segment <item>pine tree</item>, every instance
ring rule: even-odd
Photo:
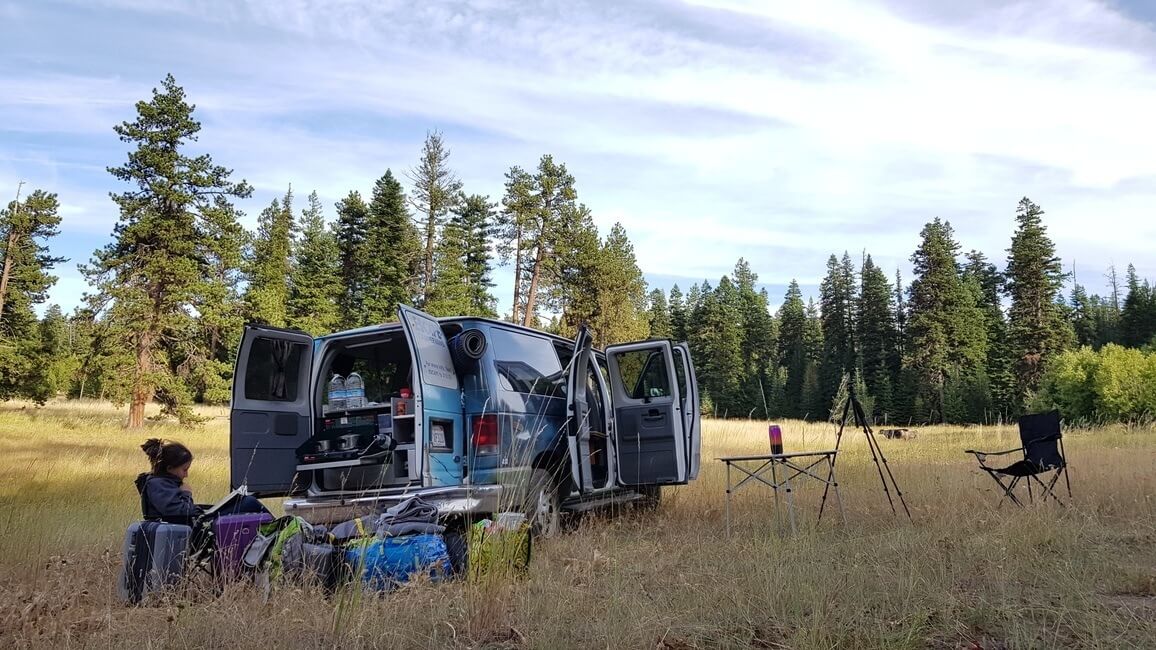
[[[283,328],[287,321],[287,305],[289,294],[289,276],[292,269],[293,237],[295,229],[292,208],[292,188],[289,188],[282,200],[275,199],[258,217],[258,230],[253,240],[252,252],[248,261],[248,275],[249,281],[245,296],[248,320]]]
[[[875,265],[870,255],[866,255],[861,273],[861,287],[856,308],[856,325],[855,329],[856,345],[861,362],[863,382],[868,395],[874,397],[875,414],[886,419],[893,418],[894,384],[897,378],[900,362],[898,343],[898,333],[895,321],[895,307],[891,286],[881,268]]]
[[[856,364],[851,354],[852,348],[851,331],[854,300],[854,269],[849,255],[845,252],[842,262],[832,254],[829,258],[827,274],[820,286],[820,318],[824,345],[820,369],[820,393],[818,399],[829,408],[845,373],[852,371]]]
[[[434,131],[426,136],[419,165],[410,171],[409,176],[413,184],[411,203],[418,216],[424,242],[424,246],[418,284],[422,305],[428,303],[434,290],[436,247],[438,233],[446,221],[450,212],[456,208],[462,197],[462,184],[448,167],[449,150],[445,145],[440,132]]]
[[[735,408],[744,414],[760,412],[766,417],[770,416],[770,401],[766,392],[777,360],[777,331],[769,309],[769,300],[765,290],[756,290],[758,277],[745,259],[740,257],[733,272],[733,282],[735,286],[735,308],[738,312],[743,333],[741,348],[743,363],[740,369],[738,394],[735,399]]]
[[[1156,332],[1156,291],[1147,280],[1141,281],[1133,265],[1129,264],[1127,270],[1127,280],[1128,294],[1124,301],[1120,319],[1120,333],[1123,344],[1132,347],[1141,347],[1153,342]]]
[[[669,304],[670,314],[669,319],[672,337],[675,341],[686,342],[688,339],[687,326],[687,311],[683,299],[683,295],[677,284],[674,284],[670,292],[669,299]]]
[[[365,325],[395,321],[398,305],[412,302],[418,290],[415,281],[422,267],[421,246],[418,233],[406,208],[403,187],[388,169],[375,185],[368,212],[367,229],[364,243],[366,283],[363,289],[364,301],[363,320],[357,325]]]
[[[826,419],[830,414],[832,403],[825,395],[821,383],[820,371],[825,348],[819,308],[812,299],[808,301],[804,332],[804,346],[806,354],[806,362],[803,375],[802,402],[805,407],[804,415],[809,419]]]
[[[743,333],[734,295],[735,287],[728,277],[722,276],[717,289],[712,289],[707,281],[702,284],[701,301],[698,305],[694,319],[696,324],[690,343],[699,385],[708,402],[712,405],[715,417],[726,417],[730,415],[745,415],[745,412],[736,413],[736,402],[742,365],[742,345]]]
[[[921,233],[922,240],[912,259],[915,275],[910,286],[907,325],[910,361],[921,387],[920,402],[925,405],[925,416],[932,421],[943,421],[945,390],[948,378],[980,367],[986,361],[987,347],[983,313],[975,304],[976,296],[964,286],[956,260],[959,248],[949,223],[936,218],[925,226]]]
[[[341,325],[347,329],[359,326],[367,321],[365,313],[365,293],[367,285],[374,280],[369,275],[368,254],[366,246],[369,218],[369,209],[358,192],[352,191],[347,197],[336,204],[336,210],[338,218],[336,236],[339,254],[341,295],[340,299]]]
[[[1044,212],[1026,197],[1019,202],[1016,218],[1018,227],[1008,250],[1006,290],[1011,299],[1008,328],[1008,340],[1014,361],[1017,389],[1015,406],[1018,410],[1024,408],[1038,389],[1044,371],[1052,356],[1070,346],[1071,336],[1068,324],[1055,304],[1065,278],[1059,258],[1055,254],[1055,246],[1047,235],[1041,219]]]
[[[792,279],[777,314],[777,320],[779,325],[778,348],[778,364],[786,369],[783,392],[783,403],[779,409],[786,417],[799,418],[804,416],[809,406],[804,399],[803,390],[805,374],[808,362],[807,341],[807,319],[806,310],[798,283]]]
[[[597,257],[595,288],[596,296],[596,309],[591,322],[596,344],[600,346],[637,340],[646,338],[649,331],[646,306],[646,282],[636,260],[633,247],[623,226],[616,222],[601,243]]]
[[[131,350],[134,358],[128,427],[143,426],[145,406],[155,395],[163,400],[167,412],[187,417],[186,394],[175,374],[172,353],[188,340],[193,310],[201,311],[215,296],[210,293],[220,272],[211,268],[212,260],[232,257],[222,247],[238,240],[239,226],[229,197],[246,198],[252,191],[244,181],[233,183],[228,169],[214,164],[209,155],[188,156],[184,151],[187,144],[195,139],[201,125],[192,117],[194,107],[186,102],[184,91],[169,74],[149,102],[137,102],[137,120],[114,127],[121,141],[135,146],[124,165],[108,169],[114,177],[135,187],[113,197],[120,210],[120,220],[114,231],[115,241],[95,253],[92,263],[82,268],[99,296],[105,296],[116,337]]]
[[[58,214],[59,203],[55,194],[36,189],[22,202],[19,197],[0,212],[0,257],[3,271],[0,277],[0,400],[20,396],[40,402],[47,396],[43,368],[52,361],[42,354],[39,330],[34,308],[46,300],[48,291],[58,279],[50,272],[66,259],[50,254],[47,241],[57,235],[60,218]]]
[[[471,195],[459,203],[460,207],[455,212],[451,222],[461,233],[462,241],[461,251],[463,258],[465,281],[467,285],[468,303],[466,314],[490,317],[496,316],[496,300],[491,291],[495,285],[491,278],[492,269],[489,250],[491,242],[495,235],[497,214],[496,210],[497,206],[486,197],[481,195]]]
[[[555,268],[561,261],[558,248],[563,247],[572,249],[577,235],[582,235],[590,212],[578,204],[574,178],[563,164],[555,163],[551,155],[544,155],[540,160],[536,173],[531,175],[516,166],[506,174],[506,194],[504,198],[501,225],[503,258],[515,257],[515,273],[513,319],[528,327],[535,323],[542,296],[557,288],[549,286],[550,280],[566,273]]]
[[[650,293],[648,300],[648,309],[647,316],[650,339],[672,339],[673,332],[671,324],[670,309],[664,292],[659,288],[655,288]]]
[[[471,299],[465,263],[465,234],[459,223],[452,221],[443,226],[435,251],[433,283],[424,307],[425,311],[436,316],[466,315],[470,313]]]
[[[336,236],[325,223],[322,205],[315,191],[308,198],[308,206],[302,213],[300,221],[300,236],[293,256],[295,261],[290,277],[290,291],[288,301],[288,321],[291,326],[318,336],[334,332],[339,327],[341,320],[340,299],[342,295],[342,286],[340,273],[340,252]]]
[[[983,314],[987,345],[986,359],[981,372],[976,371],[967,383],[967,403],[960,412],[973,414],[969,421],[983,423],[993,421],[997,413],[1002,420],[1011,417],[1017,410],[1014,406],[1016,391],[1012,355],[1007,339],[1007,324],[1001,302],[1001,296],[1004,290],[1005,278],[986,258],[980,251],[972,250],[966,256],[967,262],[962,271],[962,278],[965,285],[972,294],[976,305]],[[990,405],[984,413],[978,406],[985,403]]]

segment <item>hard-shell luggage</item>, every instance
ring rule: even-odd
[[[175,585],[184,574],[192,530],[189,526],[153,521],[134,522],[126,532],[122,555],[123,562],[118,582],[118,596],[124,603],[139,604],[147,595]]]
[[[370,588],[387,591],[397,585],[408,581],[413,575],[424,574],[434,581],[439,581],[449,576],[452,570],[450,559],[445,542],[441,535],[431,534],[418,534],[397,537],[375,538],[354,541],[345,548],[344,559],[354,576],[359,576]]]
[[[235,579],[242,573],[242,558],[245,550],[257,535],[260,525],[273,520],[273,516],[268,513],[250,513],[246,514],[223,515],[216,518],[212,523],[213,541],[215,547],[214,562],[217,575],[226,579]]]

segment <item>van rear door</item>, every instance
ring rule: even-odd
[[[245,484],[251,492],[260,496],[282,496],[302,490],[307,486],[294,486],[298,450],[312,436],[311,385],[313,338],[304,332],[246,325],[244,331],[234,372],[230,421],[230,482],[233,489]]]
[[[415,438],[422,463],[421,474],[425,485],[459,485],[463,480],[462,469],[465,459],[465,437],[463,429],[463,396],[447,340],[437,319],[421,311],[402,305],[397,312],[404,329],[415,369],[414,413],[415,423]]]
[[[605,351],[608,361],[615,427],[618,482],[624,486],[663,485],[687,483],[689,474],[688,445],[683,402],[679,389],[673,346],[666,339],[607,346]]]

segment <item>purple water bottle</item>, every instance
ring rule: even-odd
[[[776,424],[772,424],[769,428],[769,433],[771,452],[773,454],[783,454],[783,446],[780,426]]]

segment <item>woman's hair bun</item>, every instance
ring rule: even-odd
[[[140,447],[150,459],[155,461],[160,458],[163,446],[163,441],[160,439],[153,438],[148,440]]]

